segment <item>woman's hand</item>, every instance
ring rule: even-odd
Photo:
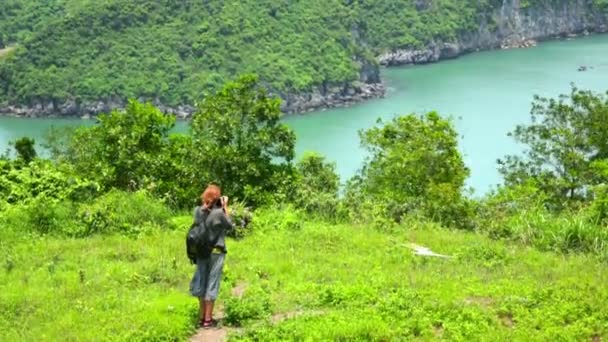
[[[222,196],[221,199],[222,208],[223,208],[225,213],[228,214],[229,214],[228,206],[228,202],[229,200],[228,196]]]

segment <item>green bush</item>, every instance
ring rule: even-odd
[[[279,189],[280,178],[291,171],[291,162],[294,156],[295,134],[281,119],[280,100],[267,92],[256,76],[246,75],[226,84],[214,94],[206,97],[200,104],[191,121],[191,132],[194,146],[191,161],[198,169],[206,171],[210,181],[221,186],[223,192],[233,198],[249,204],[258,205],[268,204],[268,197]]]
[[[18,158],[22,160],[24,163],[28,164],[37,157],[37,153],[35,149],[35,140],[27,137],[23,137],[16,140],[13,145],[17,154]]]
[[[118,191],[112,191],[91,202],[79,203],[66,200],[61,201],[40,196],[25,204],[9,206],[0,220],[0,224],[9,229],[24,232],[34,232],[42,234],[52,234],[81,237],[97,234],[120,233],[134,235],[148,231],[152,228],[171,226],[167,223],[172,214],[171,210],[160,201],[151,197],[144,192],[130,193]]]
[[[98,184],[74,175],[67,170],[63,170],[57,167],[50,162],[45,160],[35,160],[26,166],[21,164],[19,160],[15,161],[0,160],[0,194],[2,198],[0,202],[6,202],[10,204],[26,204],[38,197],[41,197],[47,200],[55,199],[62,200],[86,201],[92,199],[100,193],[100,188]]]
[[[228,236],[238,239],[243,238],[247,235],[251,233],[252,229],[251,223],[253,219],[253,214],[249,208],[245,207],[242,203],[236,202],[230,204],[230,216],[232,221],[235,227],[227,232]]]
[[[574,208],[558,213],[552,211],[547,203],[548,196],[537,188],[533,183],[502,187],[496,192],[490,195],[480,204],[477,219],[477,230],[494,238],[505,238],[521,243],[534,246],[543,250],[553,250],[566,253],[571,252],[589,252],[601,255],[606,252],[608,245],[608,231],[601,223],[600,219],[603,210],[602,189],[597,189],[597,198],[590,206],[586,206],[581,209]]]
[[[485,233],[494,238],[508,238],[512,237],[514,233],[513,228],[514,222],[517,218],[542,213],[546,213],[545,205],[547,197],[532,181],[513,186],[504,186],[487,195],[480,201],[476,218],[476,226],[478,231]]]
[[[365,217],[365,212],[369,210],[378,210],[387,218],[398,222],[405,216],[421,216],[440,223],[448,227],[471,228],[473,209],[470,202],[464,196],[464,183],[469,174],[457,146],[458,136],[451,121],[441,118],[435,111],[420,116],[412,114],[395,118],[387,123],[377,121],[380,125],[360,133],[363,146],[367,149],[369,155],[360,172],[346,184],[346,205],[350,207],[351,216]]]
[[[261,231],[276,230],[282,231],[285,230],[291,230],[293,231],[302,229],[305,215],[290,205],[283,205],[281,206],[261,208],[256,211],[256,215],[253,217],[252,224],[252,229]]]
[[[165,226],[172,215],[171,210],[162,202],[152,197],[145,192],[141,191],[133,193],[124,192],[113,190],[91,203],[80,206],[78,211],[78,215],[82,230],[74,233],[81,236],[97,233],[112,233],[117,232],[131,234],[136,234],[144,231],[146,227],[152,226],[157,227]]]
[[[42,234],[59,234],[72,230],[78,224],[74,217],[74,213],[76,209],[76,205],[69,201],[60,201],[44,196],[39,196],[32,200],[27,204],[23,204],[9,207],[0,220],[1,224],[7,229],[23,233],[28,232],[32,232]]]
[[[296,174],[297,176],[292,185],[294,189],[290,196],[296,208],[301,209],[308,214],[312,216],[316,216],[323,219],[336,220],[340,215],[340,201],[338,195],[339,185],[339,177],[336,172],[336,168],[335,163],[331,163],[326,161],[324,156],[308,151],[296,165]]]
[[[516,185],[532,181],[547,194],[547,199],[552,209],[557,211],[589,201],[589,188],[605,182],[607,174],[601,172],[607,170],[608,146],[608,94],[597,93],[582,90],[572,87],[570,94],[561,95],[557,98],[544,98],[535,96],[531,112],[531,123],[527,125],[520,125],[510,134],[518,142],[526,145],[526,151],[521,155],[511,155],[499,161],[499,170],[503,175],[507,185]]]
[[[593,223],[597,224],[604,227],[608,227],[608,187],[606,184],[597,186],[593,190],[593,195],[594,199],[588,209],[590,217]]]

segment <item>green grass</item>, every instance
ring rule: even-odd
[[[375,340],[522,340],[585,340],[608,337],[608,266],[594,256],[583,254],[568,256],[490,240],[478,234],[451,231],[424,224],[415,223],[391,232],[383,232],[367,227],[305,222],[293,224],[292,212],[258,211],[253,233],[240,241],[228,241],[229,252],[220,297],[226,313],[226,322],[242,328],[230,330],[232,339],[272,341]],[[95,340],[185,340],[194,332],[197,304],[188,294],[188,283],[193,269],[184,257],[184,231],[159,228],[131,237],[116,235],[71,239],[60,237],[31,237],[0,226],[0,341],[40,340],[84,341]],[[433,259],[414,256],[407,246],[411,241],[429,247],[436,252],[454,256],[450,259]],[[236,286],[244,292],[238,296],[232,295]],[[189,217],[178,217],[175,222],[187,222]],[[269,224],[289,220],[289,224]]]
[[[157,231],[138,238],[129,238],[121,236],[100,236],[84,239],[71,239],[47,237],[2,239],[0,243],[0,259],[2,263],[0,274],[0,341],[51,340],[55,341],[130,340],[171,340],[190,335],[194,330],[193,323],[196,317],[196,308],[187,293],[190,268],[183,256],[183,233],[174,231]]]

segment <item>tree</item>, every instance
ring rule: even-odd
[[[294,156],[295,133],[279,120],[281,116],[279,99],[269,97],[266,90],[259,84],[256,76],[248,75],[227,84],[215,94],[207,97],[200,103],[191,123],[195,159],[199,168],[210,173],[210,180],[221,185],[226,193],[248,202],[257,203],[265,201],[264,196],[277,190],[281,178],[291,170],[291,161]]]
[[[325,157],[315,152],[307,152],[296,165],[296,169],[302,180],[302,183],[308,188],[315,191],[324,192],[336,195],[339,189],[340,181],[339,177],[336,172],[336,167],[335,163],[327,162]]]
[[[22,160],[27,164],[28,164],[38,156],[35,149],[35,140],[28,137],[23,137],[18,139],[14,143],[14,147],[16,151],[18,158]]]
[[[522,157],[511,155],[499,161],[499,170],[503,175],[507,186],[527,182],[532,179],[541,190],[548,194],[553,205],[560,208],[568,202],[578,201],[587,199],[591,193],[590,186],[607,181],[606,162],[608,155],[608,97],[603,95],[581,90],[573,87],[569,95],[561,95],[556,100],[535,96],[531,112],[532,124],[519,126],[510,134],[517,141],[528,146]]]
[[[468,227],[468,215],[466,211],[466,202],[462,194],[465,182],[469,172],[457,147],[457,133],[449,120],[442,119],[436,112],[431,112],[421,116],[412,114],[395,118],[390,122],[385,124],[379,119],[379,126],[360,133],[362,144],[370,154],[358,175],[350,181],[347,187],[347,198],[351,197],[351,201],[362,202],[371,202],[371,206],[385,206],[389,215],[398,222],[404,214],[417,213],[449,226]],[[366,210],[362,206],[357,210]]]
[[[162,168],[163,155],[169,146],[169,132],[173,128],[175,120],[173,116],[166,115],[150,104],[143,104],[136,101],[130,101],[125,111],[114,111],[108,114],[100,115],[97,119],[97,126],[79,128],[74,134],[66,151],[66,159],[73,164],[79,174],[88,178],[98,180],[107,188],[114,187],[131,190],[156,187],[161,180],[158,175]]]
[[[305,210],[309,213],[326,218],[335,218],[339,204],[338,194],[340,182],[335,163],[327,162],[324,156],[313,152],[307,152],[296,165],[296,174],[292,196],[292,200],[297,207]]]

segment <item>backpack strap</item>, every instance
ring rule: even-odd
[[[199,206],[198,205],[195,209],[195,212],[193,225],[197,225],[203,223],[204,223],[205,220],[209,213],[209,212],[207,209],[203,210],[203,207]]]

